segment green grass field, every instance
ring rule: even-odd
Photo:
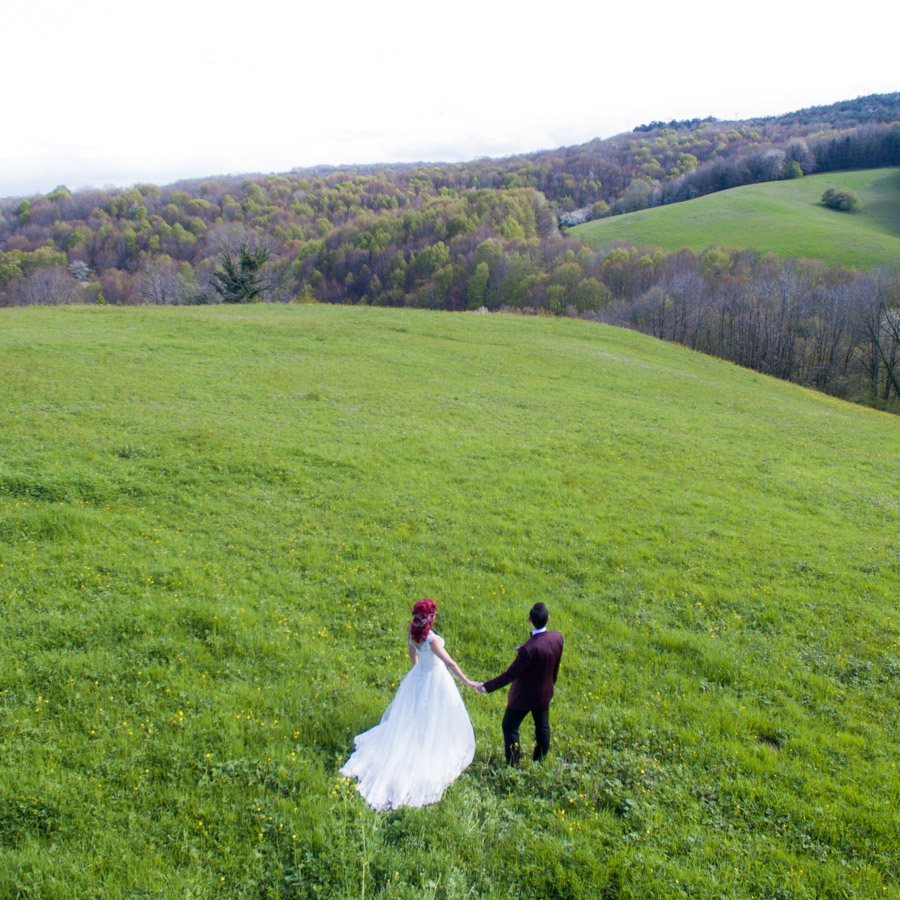
[[[2,311],[0,327],[0,897],[52,898],[673,898],[899,898],[900,694],[900,419],[821,396],[634,333],[574,320],[358,308],[252,306],[173,308],[33,308]],[[408,666],[405,631],[412,602],[425,595],[438,600],[438,631],[468,675],[492,677],[512,661],[530,604],[543,598],[567,642],[555,705],[552,757],[510,772],[500,763],[503,696],[465,693],[478,744],[475,762],[435,807],[376,815],[337,773],[358,733],[376,722]]]
[[[599,248],[619,240],[674,251],[686,248],[699,252],[711,246],[750,248],[784,257],[821,259],[828,264],[864,269],[900,262],[900,168],[879,169],[821,174],[785,181],[749,185],[701,197],[694,200],[594,221],[570,230],[573,235]],[[829,187],[848,188],[860,195],[861,211],[853,214],[828,209],[821,204],[821,196]]]

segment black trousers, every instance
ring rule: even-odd
[[[517,765],[520,758],[519,728],[526,716],[530,713],[533,719],[535,730],[535,745],[533,753],[533,761],[541,760],[547,753],[549,749],[551,732],[549,718],[549,708],[530,710],[524,710],[507,707],[502,722],[506,760],[509,765]]]

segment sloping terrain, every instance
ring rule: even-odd
[[[0,824],[0,895],[14,897],[486,897],[897,898],[900,662],[900,496],[900,420],[795,387],[635,333],[568,319],[325,306],[240,306],[3,310],[0,349]],[[424,595],[438,601],[438,630],[467,675],[491,677],[511,663],[531,603],[544,599],[567,643],[553,714],[553,751],[546,764],[509,771],[500,763],[503,696],[464,695],[477,733],[477,760],[435,807],[374,815],[337,772],[358,733],[376,723],[408,665],[405,631],[412,602]]]
[[[900,169],[888,168],[814,175],[796,179],[743,186],[680,203],[597,220],[571,230],[572,234],[596,246],[607,246],[619,240],[671,250],[686,248],[701,252],[711,246],[750,248],[784,257],[821,259],[827,264],[867,269],[900,261]],[[822,194],[830,187],[846,188],[858,193],[862,207],[859,213],[842,213],[821,205]]]

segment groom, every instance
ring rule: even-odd
[[[549,707],[558,673],[563,647],[563,637],[559,632],[546,630],[550,612],[544,603],[538,602],[530,609],[529,618],[532,628],[530,639],[520,647],[515,661],[503,674],[486,682],[478,689],[480,693],[490,693],[511,683],[507,707],[502,723],[507,764],[516,765],[520,759],[519,727],[530,711],[533,718],[536,742],[533,755],[534,760],[541,760],[549,750],[550,738]]]

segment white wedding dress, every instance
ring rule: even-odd
[[[443,640],[431,631],[418,651],[418,661],[402,680],[392,701],[385,711],[379,724],[355,738],[355,751],[340,771],[343,776],[358,778],[357,790],[372,808],[378,810],[396,809],[405,806],[417,807],[438,802],[447,788],[473,760],[475,748],[474,732],[465,706],[453,677],[445,665],[432,651],[432,644],[437,640],[442,647]]]

